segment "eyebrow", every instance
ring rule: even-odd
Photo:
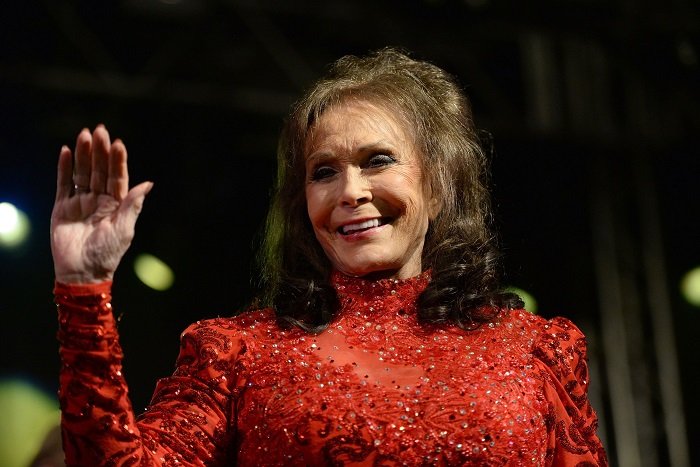
[[[384,140],[379,141],[374,143],[367,144],[359,147],[358,150],[361,152],[367,152],[380,149],[383,150],[393,150],[395,145],[390,144]]]
[[[394,145],[390,144],[384,140],[380,140],[380,141],[369,143],[358,147],[355,152],[363,153],[370,152],[374,150],[389,150],[394,151]],[[326,151],[313,152],[313,153],[306,157],[306,162],[313,161],[317,161],[331,158],[335,157],[333,153]]]
[[[310,163],[315,164],[321,161],[332,158],[334,154],[324,151],[319,152],[315,152],[305,158],[305,165],[309,165]]]

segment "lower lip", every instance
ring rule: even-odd
[[[382,231],[391,224],[385,224],[380,226],[368,229],[345,235],[338,233],[338,236],[344,240],[352,242],[361,240],[369,238],[382,232]]]

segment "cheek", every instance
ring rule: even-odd
[[[307,214],[315,231],[324,223],[329,215],[329,210],[324,208],[326,203],[324,201],[326,197],[324,191],[319,189],[316,187],[308,187],[306,190],[306,194]]]
[[[411,190],[403,193],[398,198],[402,204],[400,208],[403,212],[404,223],[405,229],[405,233],[410,236],[419,235],[424,235],[427,230],[427,227],[430,221],[430,208],[428,202],[422,194]]]
[[[396,209],[397,209],[411,221],[415,220],[428,210],[427,209],[425,197],[422,192],[417,191],[413,188],[420,185],[420,180],[416,177],[401,177],[384,186],[383,195],[378,198],[382,198]]]
[[[316,206],[317,201],[314,196],[313,191],[307,188],[306,191],[306,200],[307,214],[313,225],[314,218],[317,209]]]

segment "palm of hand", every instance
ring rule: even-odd
[[[97,280],[111,280],[121,258],[129,246],[134,234],[134,224],[128,225],[119,209],[119,201],[108,195],[94,195],[89,193],[79,195],[57,202],[52,215],[52,248],[55,258],[57,277],[73,277],[78,278],[88,272]]]

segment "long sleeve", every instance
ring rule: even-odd
[[[584,336],[576,326],[565,318],[556,318],[543,325],[539,341],[534,348],[534,354],[539,363],[541,375],[545,382],[544,393],[548,408],[545,420],[547,425],[548,439],[547,459],[555,466],[607,466],[607,459],[604,449],[597,435],[598,419],[587,397],[588,383],[587,350]]]
[[[199,338],[205,331],[198,329],[196,339],[192,327],[183,334],[177,368],[173,376],[159,381],[151,404],[144,415],[137,419],[129,402],[127,385],[122,373],[122,351],[110,303],[111,282],[93,285],[66,285],[57,283],[54,292],[59,314],[59,338],[61,363],[59,400],[61,405],[63,439],[67,465],[221,465],[226,462],[227,450],[232,444],[233,429],[230,420],[235,389],[234,363],[242,348],[240,341],[224,333],[218,333],[218,343]]]

